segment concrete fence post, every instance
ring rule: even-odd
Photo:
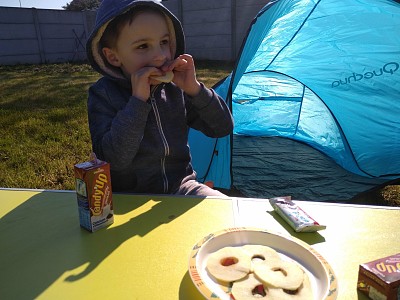
[[[40,26],[37,9],[36,8],[32,8],[32,11],[34,24],[38,46],[40,58],[40,62],[42,63],[46,63],[46,56],[44,50]]]
[[[86,43],[89,36],[91,32],[89,31],[92,29],[89,29],[87,20],[88,16],[88,12],[87,11],[83,11],[82,14],[83,23],[84,27],[84,36],[83,47],[85,51],[86,49]]]
[[[88,27],[87,20],[87,16],[85,15],[87,15],[86,11],[84,11],[80,14],[82,15],[82,19],[84,30],[84,32],[85,44],[87,39],[90,34]]]
[[[182,1],[184,0],[178,0],[178,12],[179,16],[177,16],[179,20],[180,20],[182,24],[184,24],[184,20],[183,5]]]
[[[232,61],[236,59],[236,54],[237,56],[236,49],[236,41],[237,37],[236,22],[237,17],[236,12],[236,0],[231,0],[231,59]]]

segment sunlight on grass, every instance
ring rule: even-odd
[[[27,66],[1,67],[0,98],[0,129],[3,133],[0,145],[0,177],[0,187],[36,188],[43,189],[74,189],[73,170],[73,164],[87,159],[91,150],[90,138],[87,123],[86,101],[88,87],[100,77],[87,66],[63,64],[59,65]]]

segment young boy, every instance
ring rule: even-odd
[[[94,69],[105,75],[89,88],[88,109],[89,124],[93,150],[98,158],[110,162],[113,191],[120,191],[140,193],[153,193],[209,196],[210,195],[223,196],[223,194],[196,181],[196,174],[192,168],[188,137],[189,126],[211,137],[221,137],[230,134],[233,128],[232,116],[224,101],[212,90],[199,83],[196,77],[193,58],[184,52],[184,34],[179,20],[157,0],[138,0],[103,0],[97,14],[95,27],[87,43],[88,58]],[[170,80],[169,76],[174,76],[171,83],[160,82]]]

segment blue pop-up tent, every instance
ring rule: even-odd
[[[276,0],[267,4],[254,19],[249,29],[233,72],[214,88],[231,106],[235,122],[234,135],[220,139],[210,139],[195,131],[191,131],[189,142],[192,150],[193,164],[200,180],[213,182],[216,187],[227,189],[237,188],[247,196],[266,197],[290,195],[298,199],[325,200],[347,200],[362,192],[400,178],[400,3],[393,0]]]

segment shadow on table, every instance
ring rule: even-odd
[[[11,211],[0,219],[0,263],[1,267],[0,284],[1,295],[6,299],[32,299],[36,298],[49,287],[62,275],[66,272],[83,266],[87,266],[81,273],[67,277],[66,281],[74,281],[84,277],[97,267],[102,261],[127,240],[135,236],[144,236],[160,225],[171,222],[202,201],[198,198],[176,199],[176,202],[164,200],[163,196],[146,196],[133,198],[127,195],[120,195],[114,198],[114,215],[123,215],[139,208],[138,213],[124,223],[91,233],[79,227],[76,199],[74,193],[54,192],[56,193],[39,193]]]
[[[321,243],[325,242],[325,238],[318,232],[301,232],[299,233],[294,230],[276,211],[268,211],[269,214],[280,224],[284,227],[284,228],[290,235],[303,241],[310,245]]]
[[[190,277],[189,271],[187,271],[182,279],[179,290],[179,300],[204,300],[204,298],[200,292],[198,291]]]

